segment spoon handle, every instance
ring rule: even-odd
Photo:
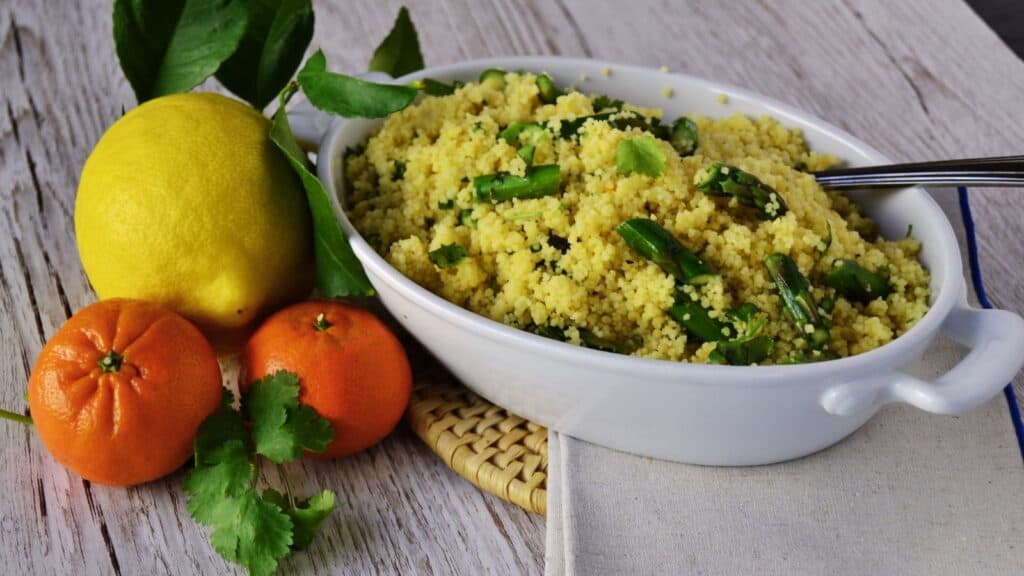
[[[819,184],[833,188],[883,187],[901,187],[913,185],[956,186],[1024,186],[1024,156],[995,157],[938,161],[827,170],[813,173]]]

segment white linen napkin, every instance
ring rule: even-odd
[[[835,447],[790,463],[744,468],[717,468],[677,464],[624,454],[553,432],[549,436],[546,575],[747,574],[1024,574],[1024,545],[1018,533],[1024,526],[1024,468],[1004,397],[1000,395],[987,405],[959,418],[930,415],[902,405],[885,408],[858,432]],[[913,373],[931,378],[951,368],[965,353],[960,346],[941,336]],[[966,259],[963,228],[954,190],[940,190],[935,194],[957,232]]]

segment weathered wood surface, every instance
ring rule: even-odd
[[[422,0],[409,2],[429,65],[494,55],[551,53],[660,66],[741,85],[802,107],[845,128],[899,160],[1020,152],[1024,121],[1024,64],[959,0],[837,0],[812,4],[796,0],[747,2],[589,1]],[[94,142],[134,99],[112,52],[109,0],[4,0],[0,12],[0,406],[19,407],[31,364],[42,344],[69,315],[94,299],[79,265],[73,237],[73,202],[78,173]],[[293,465],[289,472],[302,487],[332,486],[344,502],[312,550],[286,561],[285,573],[537,573],[543,558],[543,520],[480,493],[445,468],[405,430],[366,454],[339,462]],[[54,463],[30,431],[6,423],[0,426],[0,574],[206,574],[232,571],[210,548],[204,534],[188,518],[178,476],[128,491],[91,486]],[[1024,209],[1012,190],[989,190],[973,195],[990,294],[999,307],[1024,311],[1024,238],[1018,232]],[[400,2],[318,2],[315,45],[323,46],[333,69],[362,71],[372,49],[389,27]]]

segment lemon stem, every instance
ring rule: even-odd
[[[314,328],[319,331],[325,331],[333,325],[325,319],[325,313],[320,313],[316,318],[313,324]]]
[[[0,409],[0,419],[4,419],[12,421],[31,426],[33,422],[30,416],[12,412],[6,410]]]
[[[112,349],[106,355],[97,362],[98,366],[106,373],[112,373],[120,370],[124,357]]]

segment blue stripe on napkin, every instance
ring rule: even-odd
[[[989,309],[993,307],[987,296],[982,276],[975,232],[975,228],[966,187],[958,187],[959,203],[967,241],[969,264],[972,282],[979,302],[984,308]],[[1022,456],[1024,459],[1024,426],[1012,382],[1004,388],[1004,395],[1007,401],[1010,414]]]

